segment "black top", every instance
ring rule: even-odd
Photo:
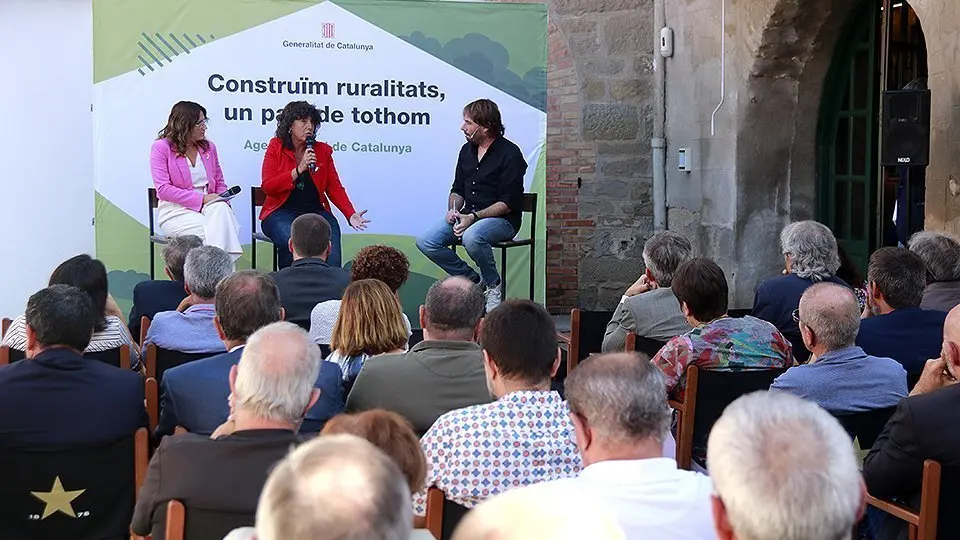
[[[286,201],[282,204],[281,208],[299,213],[319,213],[323,208],[318,191],[308,171],[303,171],[300,175],[294,182],[294,187]]]
[[[527,166],[522,153],[517,145],[501,136],[495,139],[483,157],[482,161],[478,161],[478,146],[468,142],[463,145],[459,154],[452,191],[465,198],[465,206],[460,212],[465,214],[485,209],[497,202],[503,202],[509,207],[510,213],[504,216],[518,232],[521,226],[523,194],[524,187],[523,180]]]

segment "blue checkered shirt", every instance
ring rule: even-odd
[[[428,463],[427,487],[433,486],[442,490],[446,498],[467,508],[472,508],[488,498],[513,488],[546,481],[577,476],[582,466],[567,405],[557,393],[552,391],[517,391],[505,395],[495,402],[451,411],[440,417],[420,440]],[[421,516],[425,514],[426,488],[414,496],[414,512]]]

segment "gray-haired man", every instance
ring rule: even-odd
[[[628,540],[655,538],[715,539],[710,512],[711,479],[698,473],[678,469],[675,460],[663,456],[663,443],[668,434],[671,419],[663,375],[650,361],[633,354],[617,353],[597,356],[585,361],[566,378],[565,394],[573,423],[577,444],[584,466],[579,477],[549,482],[546,486],[598,501],[615,515]]]
[[[624,294],[606,330],[602,346],[603,353],[624,350],[627,333],[633,332],[642,337],[660,341],[666,341],[691,329],[683,315],[678,301],[671,288],[673,274],[680,265],[692,257],[692,246],[686,238],[674,231],[662,231],[653,235],[644,245],[643,254],[645,272]]]
[[[918,232],[910,238],[908,246],[911,251],[915,253],[923,260],[926,270],[926,285],[920,307],[926,310],[934,310],[947,312],[960,303],[960,243],[955,239],[944,234],[931,232]]]
[[[184,269],[185,290],[189,294],[176,311],[168,311],[159,313],[154,317],[145,339],[144,345],[152,343],[161,348],[188,353],[218,353],[226,351],[213,323],[215,315],[214,297],[217,285],[222,279],[233,273],[234,265],[232,257],[222,249],[212,246],[202,246],[193,249],[187,254]]]
[[[204,242],[196,235],[183,235],[171,238],[161,253],[164,261],[164,271],[170,280],[149,280],[138,283],[133,289],[133,305],[130,312],[128,326],[131,334],[135,339],[139,339],[141,327],[141,319],[144,315],[151,320],[159,312],[175,310],[180,303],[187,295],[184,284],[184,266],[186,257],[190,250],[202,246]]]

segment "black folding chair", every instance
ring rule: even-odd
[[[216,352],[198,353],[186,353],[178,351],[160,348],[151,343],[144,347],[144,357],[145,361],[146,377],[151,378],[155,378],[158,384],[162,381],[163,373],[167,370],[194,361],[210,357],[220,353]]]
[[[593,311],[574,308],[571,312],[571,326],[569,350],[566,373],[570,373],[580,361],[584,360],[592,354],[601,352],[603,339],[607,325],[613,316],[614,311]]]
[[[155,225],[154,210],[158,208],[159,202],[155,188],[152,187],[147,189],[148,203],[149,246],[149,274],[151,280],[155,279],[155,246],[158,244],[165,245],[169,239],[161,234],[157,234],[155,230]]]
[[[256,270],[257,260],[257,241],[270,243],[273,250],[273,269],[275,272],[278,268],[278,252],[272,241],[269,237],[259,230],[259,220],[257,214],[257,209],[263,206],[265,199],[265,194],[260,186],[251,188],[251,244],[252,268]]]
[[[867,449],[871,448],[895,410],[896,406],[887,408],[855,413],[839,414],[834,415],[850,436],[857,439],[861,449]]]
[[[129,527],[137,495],[145,477],[148,460],[148,434],[144,427],[128,438],[108,445],[52,451],[0,451],[0,533],[0,539],[55,539],[92,540],[129,538]]]
[[[412,329],[412,332],[408,340],[408,347],[411,349],[419,342],[423,341],[423,329]]]
[[[218,511],[196,508],[187,508],[180,500],[170,500],[166,506],[157,509],[159,522],[166,524],[162,529],[155,532],[154,538],[158,540],[202,540],[223,538],[231,531],[236,528],[253,526],[255,521],[255,512],[236,512]]]
[[[683,401],[668,400],[668,404],[679,413],[677,424],[677,467],[690,470],[693,460],[706,469],[706,453],[708,434],[727,406],[741,396],[755,391],[768,389],[775,378],[786,371],[786,368],[768,369],[742,368],[702,369],[692,364],[686,371],[686,387]]]
[[[625,351],[630,352],[640,352],[652,359],[666,343],[666,342],[640,336],[633,332],[629,332],[625,341]]]
[[[120,347],[101,351],[83,353],[83,357],[106,363],[110,365],[128,369],[130,368],[130,348],[127,344]],[[25,359],[25,351],[9,348],[7,345],[0,348],[0,365],[5,365]]]

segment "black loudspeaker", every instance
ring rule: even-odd
[[[931,94],[929,90],[900,90],[883,92],[883,104],[881,164],[885,166],[927,166],[929,162]]]

